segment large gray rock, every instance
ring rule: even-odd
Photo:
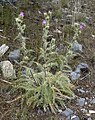
[[[14,71],[13,66],[10,61],[6,60],[8,61],[4,61],[0,62],[0,65],[3,77],[6,78],[15,78],[16,77],[15,73],[15,69]]]

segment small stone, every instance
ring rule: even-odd
[[[71,80],[76,80],[80,77],[81,71],[85,71],[88,72],[89,68],[87,64],[83,63],[80,63],[77,67],[75,71],[71,72],[70,76],[71,78]]]
[[[52,0],[53,3],[58,4],[60,0]]]
[[[81,106],[81,107],[85,105],[85,98],[80,98],[78,99],[77,100],[77,105]]]
[[[77,69],[84,70],[88,70],[89,68],[89,66],[88,65],[84,63],[80,63],[77,67]]]
[[[62,115],[66,117],[67,117],[73,114],[73,110],[69,109],[71,108],[66,108],[66,110],[60,113]]]
[[[95,104],[95,98],[93,98],[90,103],[93,104]]]
[[[84,92],[89,93],[89,91],[87,90]]]
[[[94,38],[95,38],[95,35],[92,34],[91,36]]]
[[[5,52],[10,48],[4,44],[1,46],[0,47],[0,57],[5,54]]]
[[[20,50],[18,48],[17,50],[13,50],[15,51],[10,52],[8,57],[10,61],[15,61],[16,60],[17,61],[20,57]]]
[[[60,109],[57,111],[60,113],[63,111]]]
[[[88,118],[86,119],[88,120],[92,120],[92,118],[90,117]]]
[[[91,114],[95,114],[95,110],[89,110],[90,115]]]
[[[75,72],[79,74],[80,74],[81,70],[80,72],[80,68],[76,68]]]
[[[73,50],[71,51],[78,52],[82,52],[82,45],[76,42],[75,41],[72,45],[71,49]]]
[[[43,111],[40,109],[38,109],[37,114],[39,115],[43,115]]]
[[[78,116],[74,115],[70,117],[72,118],[69,120],[80,120],[80,118]]]
[[[16,77],[15,74],[15,70],[14,72],[13,66],[10,61],[6,60],[8,61],[4,61],[0,62],[0,65],[2,73],[4,78],[12,78]]]
[[[85,104],[86,105],[89,103],[86,101]]]
[[[81,75],[75,72],[71,72],[70,77],[71,75],[71,80],[77,80],[80,76]]]
[[[83,108],[80,110],[84,113],[87,113],[87,110],[84,108]]]
[[[18,1],[16,0],[0,0],[0,2],[7,3],[13,3]]]
[[[84,93],[86,92],[82,89],[77,89],[78,92]]]

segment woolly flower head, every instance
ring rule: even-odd
[[[24,12],[20,12],[19,16],[23,18],[24,16]]]
[[[43,20],[42,23],[42,25],[46,25],[46,20]]]
[[[81,22],[80,27],[81,30],[85,28],[86,25],[83,23],[82,24]]]

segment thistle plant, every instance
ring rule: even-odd
[[[75,33],[73,37],[73,41],[76,41],[78,39],[79,35],[81,32],[80,28],[81,30],[83,26],[78,23],[74,23],[74,31]]]
[[[59,71],[59,70],[61,71],[65,68],[67,68],[72,69],[68,66],[66,56],[63,55],[58,53],[56,50],[56,39],[52,37],[50,41],[48,41],[48,37],[50,36],[49,31],[50,28],[49,23],[50,25],[49,21],[50,23],[51,12],[47,13],[44,14],[45,20],[43,20],[43,34],[42,38],[43,42],[42,48],[40,48],[40,53],[39,60],[42,59],[43,59],[43,65],[45,69],[49,71],[53,68],[54,71],[54,68]]]
[[[15,40],[18,40],[20,44],[20,48],[19,48],[22,53],[22,59],[20,63],[21,65],[25,63],[26,65],[28,63],[29,59],[28,54],[31,52],[35,52],[31,49],[27,49],[26,46],[26,39],[28,39],[28,38],[24,36],[25,32],[26,26],[24,23],[24,12],[20,12],[20,13],[16,19],[15,19],[17,27],[18,33],[17,38],[16,36]]]
[[[18,33],[17,38],[16,36],[15,40],[18,39],[19,41],[20,43],[21,41],[21,46],[24,50],[26,48],[25,44],[25,40],[24,33],[26,26],[23,22],[24,14],[22,11],[15,20],[16,20],[16,22]]]
[[[26,26],[23,21],[24,17],[24,12],[20,12],[20,13],[16,19],[15,18],[18,32],[17,38],[16,36],[15,40],[18,40],[20,43],[20,49],[23,55],[22,62],[24,62],[28,60],[29,59],[27,55],[27,53],[30,51],[26,49],[26,39],[27,39],[24,35],[25,30]]]
[[[82,53],[82,45],[78,43],[79,35],[80,35],[82,30],[85,28],[85,24],[84,23],[80,23],[79,25],[79,23],[75,23],[73,27],[74,27],[74,35],[71,43],[66,42],[68,43],[68,45],[66,55],[67,61],[69,61],[76,56],[81,56],[80,53],[81,51]]]
[[[55,46],[56,48],[55,43],[55,39],[53,38],[49,41],[47,40],[49,36],[49,31],[50,25],[49,24],[51,23],[49,23],[51,15],[51,12],[47,13],[44,13],[45,21],[44,19],[42,23],[43,25],[43,32],[42,41],[43,43],[41,49],[40,47],[40,52],[39,61],[41,61],[42,66],[44,69],[44,71],[46,71],[50,72],[51,67],[54,65],[56,65],[55,61],[56,62],[55,60],[57,55],[57,53],[55,51]]]
[[[51,69],[52,67],[57,65],[58,67],[58,55],[55,51],[55,39],[53,38],[52,37],[51,41],[47,41],[49,34],[49,22],[51,13],[50,12],[44,14],[45,19],[43,22],[43,34],[42,39],[43,43],[41,48],[40,49],[40,54],[37,62],[34,61],[35,65],[36,63],[36,68],[34,68],[34,70],[28,67],[25,67],[28,69],[26,69],[27,71],[24,76],[20,76],[15,82],[17,89],[24,89],[25,91],[23,95],[24,103],[26,102],[27,105],[30,109],[30,107],[34,109],[35,108],[42,108],[45,112],[48,110],[49,110],[54,113],[55,113],[58,111],[59,107],[65,107],[65,105],[64,100],[69,99],[71,99],[75,97],[74,93],[73,93],[70,81],[68,77],[65,73],[63,74],[60,70],[60,68],[54,75],[51,71]]]

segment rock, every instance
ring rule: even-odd
[[[92,120],[92,118],[90,117],[88,118],[86,119],[88,120]]]
[[[5,54],[5,52],[10,48],[4,44],[0,47],[0,57]]]
[[[70,115],[72,116],[69,116],[65,119],[68,120],[80,120],[80,118],[79,117],[75,115]]]
[[[71,72],[70,76],[71,78],[71,80],[77,80],[80,76],[80,74],[75,72]]]
[[[71,75],[71,80],[77,80],[80,76],[81,70],[83,72],[84,71],[88,72],[89,69],[88,65],[84,63],[80,63],[77,67],[75,71],[71,72],[70,77]]]
[[[74,115],[70,117],[72,118],[69,120],[80,120],[80,118],[78,116]]]
[[[93,22],[92,17],[86,17],[85,21],[86,23],[91,25]]]
[[[15,50],[9,53],[8,57],[10,61],[15,61],[16,60],[17,62],[20,57],[20,50],[18,49],[16,50]]]
[[[58,4],[60,1],[61,0],[52,0],[53,3]]]
[[[81,93],[85,93],[86,91],[81,88],[76,90]]]
[[[78,99],[77,100],[77,105],[81,106],[81,107],[85,105],[85,98],[80,98]]]
[[[81,71],[80,68],[77,67],[75,71],[76,73],[80,74]]]
[[[77,69],[80,69],[82,71],[88,70],[87,71],[89,70],[89,66],[88,65],[84,63],[80,63],[77,67]]]
[[[87,113],[87,109],[83,108],[81,109],[82,113],[88,114]]]
[[[72,47],[71,48],[73,52],[83,52],[82,49],[82,45],[77,42],[73,42],[75,43],[72,43]]]
[[[37,115],[43,115],[45,113],[40,109],[37,110]]]
[[[95,98],[93,98],[90,102],[91,104],[95,104]]]
[[[0,3],[12,3],[17,2],[17,0],[0,0]]]
[[[73,110],[69,109],[71,108],[65,108],[67,109],[59,114],[66,117],[67,117],[73,114]]]
[[[95,114],[95,110],[89,110],[90,115],[91,114]]]
[[[60,113],[63,111],[60,109],[57,111]]]
[[[2,73],[4,78],[15,78],[16,77],[15,72],[13,68],[13,66],[10,61],[6,60],[8,61],[4,61],[0,62],[0,65]]]

